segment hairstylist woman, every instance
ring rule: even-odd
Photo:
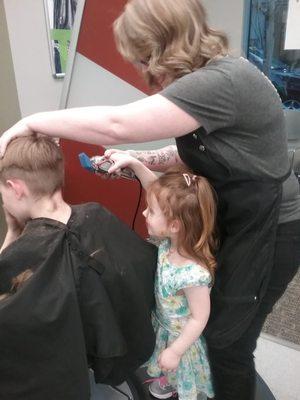
[[[217,400],[250,400],[254,398],[255,374],[253,355],[257,338],[267,315],[294,275],[300,263],[300,206],[297,181],[289,166],[284,119],[279,96],[270,82],[259,70],[244,59],[229,56],[226,36],[208,27],[205,12],[200,0],[130,0],[114,26],[117,45],[122,55],[140,68],[149,86],[162,88],[159,93],[127,105],[111,107],[90,107],[35,114],[23,119],[3,134],[0,145],[3,154],[7,143],[14,137],[39,132],[52,136],[104,145],[149,141],[175,137],[178,153],[171,148],[159,153],[167,155],[167,163],[183,162],[197,174],[205,175],[215,188],[219,199],[219,229],[221,237],[217,273],[212,295],[212,313],[206,332]]]

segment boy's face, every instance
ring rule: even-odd
[[[0,191],[2,199],[2,203],[4,207],[8,212],[10,214],[14,217],[20,222],[25,222],[28,218],[26,211],[26,208],[24,207],[24,203],[18,194],[15,188],[11,185],[0,181]]]

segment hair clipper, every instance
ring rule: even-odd
[[[122,177],[128,179],[136,179],[136,176],[133,171],[129,168],[122,168],[120,173],[118,174],[115,173],[109,174],[108,173],[109,168],[114,164],[114,161],[106,158],[103,156],[94,156],[90,158],[84,153],[80,153],[79,158],[81,166],[89,171],[94,173],[99,174],[109,175],[113,177]]]

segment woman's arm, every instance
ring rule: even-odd
[[[210,312],[210,289],[206,286],[199,286],[197,287],[185,288],[184,292],[187,298],[191,314],[181,334],[169,347],[162,352],[159,358],[159,363],[162,370],[167,371],[171,371],[176,370],[182,356],[193,343],[199,338],[207,323]]]
[[[18,136],[29,135],[35,132],[44,134],[49,136],[75,140],[87,143],[103,145],[112,145],[126,143],[136,143],[182,136],[198,128],[200,124],[191,116],[163,96],[157,94],[129,104],[120,106],[103,106],[68,109],[34,114],[24,118],[4,133],[0,139],[0,155],[4,154],[6,146],[11,139]]]
[[[148,168],[153,171],[161,172],[165,172],[168,168],[177,164],[183,164],[183,163],[179,156],[176,145],[170,145],[159,149],[151,150],[143,150],[139,151],[133,150],[129,150],[109,149],[105,151],[105,156],[110,157],[114,153],[126,153],[137,159],[141,162]]]

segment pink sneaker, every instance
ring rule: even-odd
[[[159,377],[161,378],[156,378],[152,380],[149,386],[149,391],[152,396],[158,399],[167,399],[172,397],[176,392],[174,388],[174,387],[169,384],[167,378],[164,376]]]

